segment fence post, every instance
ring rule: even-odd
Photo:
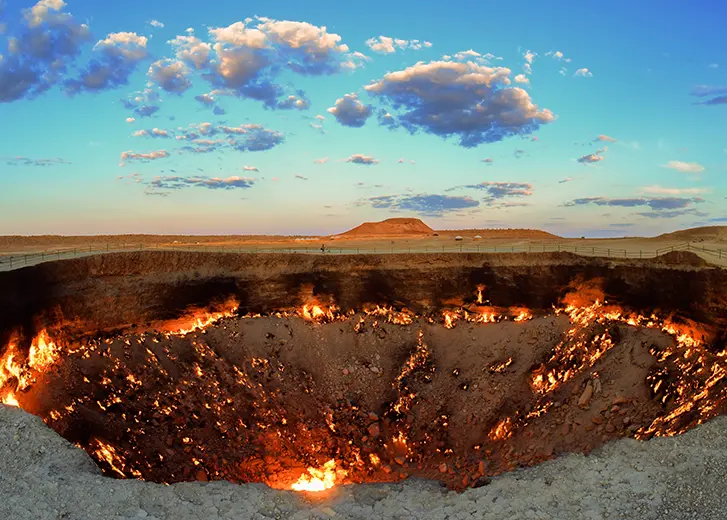
[[[608,253],[608,257],[612,256],[611,255],[611,252],[610,247],[607,251]]]
[[[428,246],[425,246],[425,253],[428,253]]]
[[[479,254],[479,243],[477,246],[477,251]]]
[[[643,253],[640,249],[639,254],[640,252],[640,259],[643,258]]]
[[[28,254],[24,255],[24,262],[26,266],[27,264],[27,255]],[[11,258],[11,263],[12,261],[12,256]]]

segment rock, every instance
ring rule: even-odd
[[[594,396],[595,395],[599,395],[602,391],[602,387],[600,379],[596,378],[592,380]]]
[[[578,406],[584,408],[588,407],[591,399],[593,395],[593,387],[590,381],[589,381],[585,389],[581,395],[578,401]]]
[[[562,435],[567,435],[570,431],[570,424],[566,422],[563,426],[562,429]]]
[[[388,465],[383,465],[382,468],[383,471],[388,474],[392,472],[392,468]]]
[[[626,397],[622,396],[618,396],[612,401],[612,405],[616,406],[618,405],[622,405],[628,403],[628,399]]]
[[[479,475],[484,475],[485,471],[485,462],[482,460],[480,460],[478,466],[478,471]]]
[[[374,438],[378,437],[380,434],[380,428],[378,424],[379,423],[373,423],[368,426],[367,430],[370,436]]]
[[[605,431],[608,433],[613,433],[615,430],[614,424],[608,423],[605,428]]]
[[[611,408],[611,412],[614,413],[619,411],[620,409],[621,408],[617,405],[613,405]]]
[[[406,462],[404,458],[400,457],[395,457],[394,460],[397,464],[401,466],[405,466],[406,464]]]
[[[378,421],[379,419],[378,415],[377,414],[373,412],[369,412],[368,415],[369,420],[374,421]]]
[[[370,369],[370,371],[376,374],[380,373],[381,369],[375,366],[371,366]]]
[[[604,421],[604,419],[602,416],[598,415],[594,415],[591,419],[592,422],[597,425],[601,425]]]
[[[490,484],[490,480],[489,478],[484,476],[481,476],[475,480],[474,481],[472,485],[473,488],[477,488]]]
[[[622,421],[623,421],[624,426],[629,426],[631,423],[632,419],[629,417],[624,417]]]
[[[349,373],[350,373],[348,369],[343,369],[342,373],[344,374],[342,375],[349,375]]]
[[[446,473],[448,468],[447,469],[447,464],[443,462],[439,466],[439,471],[442,473]]]
[[[201,470],[198,470],[195,476],[196,480],[202,482],[206,482],[208,481],[208,477],[206,471],[203,469],[199,469]]]

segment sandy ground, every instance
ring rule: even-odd
[[[264,520],[275,519],[490,519],[686,519],[720,520],[727,517],[727,481],[723,469],[727,463],[727,418],[718,418],[680,436],[641,442],[629,439],[612,442],[588,456],[569,455],[541,465],[494,478],[489,485],[459,493],[452,492],[431,481],[411,479],[395,484],[373,484],[338,487],[320,497],[273,490],[263,485],[237,485],[226,483],[185,483],[168,486],[132,480],[115,480],[102,476],[87,454],[58,436],[38,418],[20,410],[0,406],[0,517],[22,520],[69,519],[220,519],[224,518]]]
[[[651,258],[672,248],[689,248],[707,261],[727,268],[727,239],[717,234],[694,235],[692,241],[687,240],[691,236],[684,234],[652,238],[576,239],[529,237],[524,232],[522,237],[497,236],[490,238],[475,239],[476,234],[484,231],[471,230],[467,231],[442,231],[439,236],[366,236],[354,238],[243,236],[176,236],[132,235],[79,237],[0,237],[0,271],[15,269],[44,262],[114,252],[149,250],[182,250],[186,251],[251,253],[258,252],[294,252],[320,254],[323,245],[327,254],[350,254],[436,252],[546,252],[567,251],[586,256],[598,256],[620,258]],[[461,241],[454,240],[454,236],[463,236]]]

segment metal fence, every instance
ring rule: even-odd
[[[237,254],[256,253],[327,254],[395,254],[418,253],[527,253],[568,252],[580,255],[613,258],[653,258],[674,251],[690,251],[702,254],[712,260],[727,262],[727,251],[699,246],[689,243],[684,243],[652,250],[635,250],[623,248],[610,248],[553,243],[518,245],[459,244],[438,246],[390,247],[327,247],[323,250],[319,247],[312,246],[308,247],[274,246],[266,248],[235,245],[207,245],[199,244],[159,245],[143,244],[108,244],[93,246],[58,249],[22,254],[17,253],[13,254],[0,255],[0,270],[13,269],[45,262],[104,253],[139,251],[171,251],[233,253]]]

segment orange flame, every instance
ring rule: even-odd
[[[344,478],[348,473],[344,470],[335,468],[337,465],[335,460],[331,458],[320,470],[309,466],[307,474],[303,474],[296,482],[291,485],[291,489],[298,491],[315,492],[322,492],[335,486],[337,479]]]

